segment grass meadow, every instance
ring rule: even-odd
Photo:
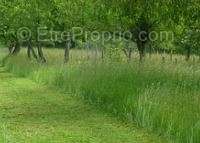
[[[12,58],[7,62],[6,67],[9,71],[21,77],[27,77],[37,82],[65,92],[70,92],[81,97],[94,106],[112,114],[122,120],[130,122],[134,121],[141,127],[143,127],[160,135],[165,136],[171,139],[176,143],[200,143],[200,63],[197,58],[186,63],[183,56],[176,55],[175,54],[171,62],[169,55],[162,55],[165,57],[165,61],[161,60],[163,59],[159,54],[147,55],[145,61],[139,62],[138,57],[134,54],[131,62],[126,62],[123,56],[121,61],[113,61],[115,62],[106,59],[102,60],[100,55],[100,53],[94,51],[72,50],[69,64],[63,64],[63,51],[58,49],[45,49],[44,52],[49,62],[45,64],[39,64],[33,60],[31,61],[27,59],[25,49],[18,55]]]

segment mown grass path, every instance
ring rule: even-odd
[[[160,143],[164,143],[165,141],[141,129],[139,129],[131,124],[127,124],[120,122],[116,119],[100,111],[93,109],[79,98],[66,94],[61,93],[53,89],[50,89],[44,86],[40,86],[29,79],[22,78],[18,78],[8,73],[0,66],[0,143]]]

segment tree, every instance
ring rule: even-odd
[[[17,36],[18,23],[22,17],[21,12],[21,10],[18,5],[21,3],[19,2],[13,3],[5,1],[2,1],[0,2],[1,6],[0,14],[1,18],[1,23],[0,28],[1,34],[0,36],[4,44],[8,45],[9,51],[10,51],[9,55],[15,55],[20,51],[20,47],[19,40]]]

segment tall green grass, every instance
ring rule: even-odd
[[[139,126],[144,127],[161,135],[165,135],[173,140],[177,143],[200,143],[200,64],[191,62],[187,63],[178,59],[178,63],[176,62],[167,61],[164,63],[155,56],[150,59],[148,58],[142,63],[135,61],[128,63],[119,62],[115,63],[103,61],[89,60],[78,51],[73,51],[71,62],[67,65],[62,64],[61,51],[56,50],[53,52],[46,51],[47,55],[50,60],[48,64],[41,65],[36,63],[37,62],[27,60],[24,54],[22,54],[9,60],[7,67],[10,71],[20,76],[28,77],[41,84],[45,84],[54,88],[60,89],[66,92],[72,92],[76,95],[80,95],[81,96],[93,105],[126,120],[137,122]]]
[[[0,64],[2,64],[2,61],[8,53],[8,50],[1,45],[1,42],[0,44]]]

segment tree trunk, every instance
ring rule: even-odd
[[[152,45],[150,45],[149,48],[149,57],[151,60],[152,54]]]
[[[71,42],[66,42],[64,56],[64,62],[67,63],[69,62],[70,50],[70,48]]]
[[[47,62],[44,56],[42,48],[39,42],[37,42],[37,47],[39,59],[42,63],[46,63]]]
[[[128,62],[130,62],[132,57],[132,50],[133,49],[129,48],[128,53]]]
[[[37,55],[32,46],[32,43],[30,39],[28,42],[28,46],[27,49],[28,47],[27,52],[28,58],[31,59],[31,52],[33,56],[37,61],[38,59]]]
[[[19,41],[17,40],[13,42],[11,42],[11,44],[9,46],[9,51],[10,55],[17,55],[20,51],[21,50]]]
[[[138,49],[140,58],[140,61],[144,61],[143,60],[145,56],[145,43],[138,41],[140,42],[137,42]]]
[[[174,60],[173,59],[173,51],[171,49],[170,56],[170,61]]]
[[[140,61],[144,61],[143,60],[145,56],[145,53],[143,47],[139,52],[140,57]]]
[[[15,42],[11,42],[11,43],[8,47],[9,51],[8,55],[2,59],[2,65],[5,66],[5,64],[9,57],[16,55],[20,52],[20,43],[17,41],[13,41]]]
[[[102,49],[101,52],[101,59],[104,60],[104,49]]]
[[[189,61],[191,54],[191,48],[189,47],[187,47],[186,52],[187,50],[186,57],[186,61]]]
[[[132,57],[132,49],[130,48],[128,49],[123,49],[124,52],[127,58],[127,62],[130,62]]]
[[[10,55],[11,54],[12,54],[13,51],[15,47],[15,42],[11,42],[8,47]]]

